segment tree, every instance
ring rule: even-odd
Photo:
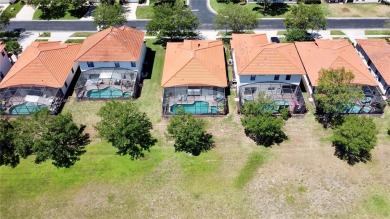
[[[351,83],[354,78],[354,74],[350,71],[346,71],[345,68],[341,68],[337,69],[322,69],[319,73],[318,85],[315,90],[314,96],[316,101],[317,109],[317,113],[325,116],[323,119],[324,125],[328,126],[332,121],[334,117],[342,113],[346,110],[359,99],[365,98],[363,92],[360,86],[354,85]]]
[[[307,32],[306,30],[298,29],[292,28],[294,29],[287,29],[287,31],[285,35],[286,36],[286,40],[287,42],[304,41],[312,41],[313,39]]]
[[[13,143],[13,139],[15,138],[14,128],[7,118],[4,117],[0,115],[0,166],[4,165],[8,165],[12,167],[16,167],[19,163],[19,156]]]
[[[117,154],[122,155],[129,155],[132,160],[144,157],[144,151],[149,151],[152,146],[157,142],[152,136],[150,131],[152,130],[152,124],[146,114],[139,111],[138,107],[132,101],[125,102],[109,101],[99,110],[98,114],[101,118],[101,120],[95,127],[101,137],[105,139],[118,149]]]
[[[324,29],[326,26],[326,19],[325,12],[321,6],[319,5],[305,5],[301,3],[296,6],[292,7],[290,13],[287,14],[285,20],[284,18],[284,23],[287,29],[295,29],[306,30],[306,31],[310,29],[313,30],[317,30]]]
[[[239,6],[240,5],[229,4],[218,12],[218,13],[215,17],[214,23],[215,23],[216,28],[220,28],[227,27],[232,30],[233,33],[242,33],[246,30],[251,30],[255,28],[256,28],[259,23],[259,19],[257,19],[256,13],[252,11],[247,8]]]
[[[169,124],[167,128],[167,137],[175,140],[174,146],[176,152],[183,152],[190,153],[195,156],[198,156],[201,152],[205,152],[209,150],[214,146],[214,142],[211,135],[205,131],[205,124],[204,120],[196,118],[190,114],[182,112],[175,116],[171,118]]]
[[[177,0],[173,7],[169,4],[162,4],[154,7],[154,14],[150,22],[148,22],[146,27],[148,32],[152,34],[156,34],[161,39],[168,37],[171,41],[174,38],[183,38],[194,37],[194,31],[198,26],[197,17],[192,13],[190,9],[186,7],[181,0]]]
[[[332,143],[335,148],[335,155],[341,159],[346,160],[348,164],[353,165],[359,162],[366,162],[371,160],[371,155],[370,151],[376,146],[377,142],[377,129],[375,124],[372,118],[365,117],[361,117],[354,115],[348,115],[343,118],[343,124],[339,128],[334,131],[332,138]]]
[[[89,134],[84,132],[86,126],[82,124],[79,128],[74,122],[71,113],[61,114],[50,118],[48,110],[44,110],[33,115],[32,122],[45,121],[44,126],[40,123],[41,129],[35,134],[39,137],[34,140],[33,150],[36,155],[35,162],[40,163],[49,159],[53,159],[53,165],[57,167],[69,167],[75,164],[80,158],[79,158],[85,151],[85,146],[90,143]]]
[[[10,13],[6,12],[2,12],[4,11],[1,9],[0,10],[0,31],[4,30],[9,24],[11,17]]]
[[[273,116],[275,106],[270,99],[264,97],[264,93],[260,93],[258,99],[255,101],[247,102],[243,105],[242,112],[244,116],[241,121],[245,129],[246,135],[256,142],[257,145],[271,146],[271,145],[280,143],[288,137],[285,134],[282,129],[284,124],[283,118]]]
[[[108,5],[110,4],[99,4],[92,15],[94,20],[94,23],[98,26],[100,30],[105,29],[111,26],[115,26],[120,25],[126,22],[126,18],[124,14],[124,10],[122,6],[118,4]]]
[[[7,52],[11,52],[17,57],[22,53],[22,49],[21,45],[16,41],[12,40],[11,41],[7,41],[6,43],[6,47],[5,48]]]

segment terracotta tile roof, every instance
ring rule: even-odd
[[[82,44],[62,44],[59,42],[35,42],[28,46],[21,55],[16,63],[12,67],[0,84],[0,88],[23,85],[30,85],[45,86],[57,88],[63,87],[71,69],[73,67],[75,58]]]
[[[390,46],[385,39],[357,39],[356,41],[363,49],[377,69],[387,84],[390,84]]]
[[[231,46],[234,50],[236,61],[237,70],[239,75],[265,75],[284,74],[301,75],[305,74],[305,71],[295,47],[293,43],[269,43],[265,34],[233,34],[231,42]]]
[[[352,71],[355,77],[352,83],[364,85],[370,85],[375,86],[377,85],[375,80],[372,76],[354,48],[347,40],[320,40],[318,39],[313,42],[295,42],[295,44],[312,86],[317,86],[320,69],[339,68],[343,67],[347,70]]]
[[[138,61],[140,56],[144,38],[144,32],[131,28],[127,26],[123,26],[119,28],[111,27],[88,37],[84,42],[77,56],[76,61]]]
[[[166,49],[165,60],[161,85],[164,87],[183,86],[210,86],[227,87],[226,69],[225,62],[224,49],[222,41],[200,40],[186,40],[182,43],[168,43]]]

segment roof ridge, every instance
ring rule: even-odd
[[[352,64],[346,60],[341,56],[339,55],[335,60],[330,66],[331,66],[336,62],[338,58],[340,58],[344,61],[346,62],[354,68],[355,68],[357,72],[358,72],[362,75],[367,79],[370,81],[372,81],[371,78],[366,76],[366,74],[365,74],[358,69]]]
[[[239,73],[245,70],[254,59],[258,56],[259,56],[259,54],[263,52],[264,48],[258,53],[256,53],[258,54],[254,56],[241,70],[237,70],[239,71]],[[260,47],[262,47],[261,45]],[[246,51],[248,51],[247,49]]]
[[[58,83],[61,87],[61,84],[51,71],[41,59],[40,54],[41,56],[42,50],[37,57],[36,59],[38,59],[40,63],[44,66],[51,75]]]
[[[202,61],[203,60],[199,59],[195,56],[194,58],[200,62],[204,68],[206,68],[211,74],[209,75],[213,75],[213,77],[219,81],[219,78],[215,77],[215,76],[214,72],[207,67]],[[226,52],[224,50],[223,48],[223,52]]]
[[[188,63],[193,59],[194,59],[194,55],[191,59],[190,58],[188,62],[187,62],[180,68],[167,80],[166,81],[165,83],[161,85],[162,87],[166,84],[175,76],[186,66],[187,66]]]
[[[110,33],[111,33],[111,32],[114,27],[110,26],[112,27],[106,29],[106,30],[111,29],[111,30],[107,32],[108,33],[102,36],[104,37],[102,37],[92,46],[82,54],[81,54],[78,56],[77,56],[75,60],[77,60],[82,56],[88,52],[93,48],[94,48],[94,46],[100,42]],[[92,36],[99,33],[100,32],[93,34]],[[87,40],[89,37],[86,38],[86,39]],[[103,31],[105,31],[104,29]],[[100,33],[102,33],[101,31]]]
[[[285,58],[288,62],[294,66],[299,70],[299,67],[293,63],[292,64],[291,60],[281,53],[280,52],[278,49],[279,48],[289,46],[292,44],[286,44],[282,46],[281,46],[276,49],[279,54]]]

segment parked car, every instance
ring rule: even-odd
[[[276,43],[280,43],[280,41],[278,37],[271,37],[270,40],[271,38],[271,42]]]

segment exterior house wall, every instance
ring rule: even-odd
[[[67,91],[73,80],[78,68],[79,67],[77,61],[73,66],[70,72],[69,73],[65,83],[64,84],[62,88],[61,88],[64,95],[65,95]]]
[[[6,51],[5,50],[1,50],[3,51],[0,51],[0,73],[1,71],[0,77],[0,81],[4,78],[12,66],[11,62],[8,56]],[[4,53],[4,57],[3,55]]]
[[[356,46],[357,51],[362,55],[370,68],[371,73],[378,83],[380,89],[379,90],[384,94],[388,95],[390,91],[389,89],[389,85],[387,84],[382,76],[375,66],[374,63],[371,62],[370,59],[363,49],[358,43]]]

